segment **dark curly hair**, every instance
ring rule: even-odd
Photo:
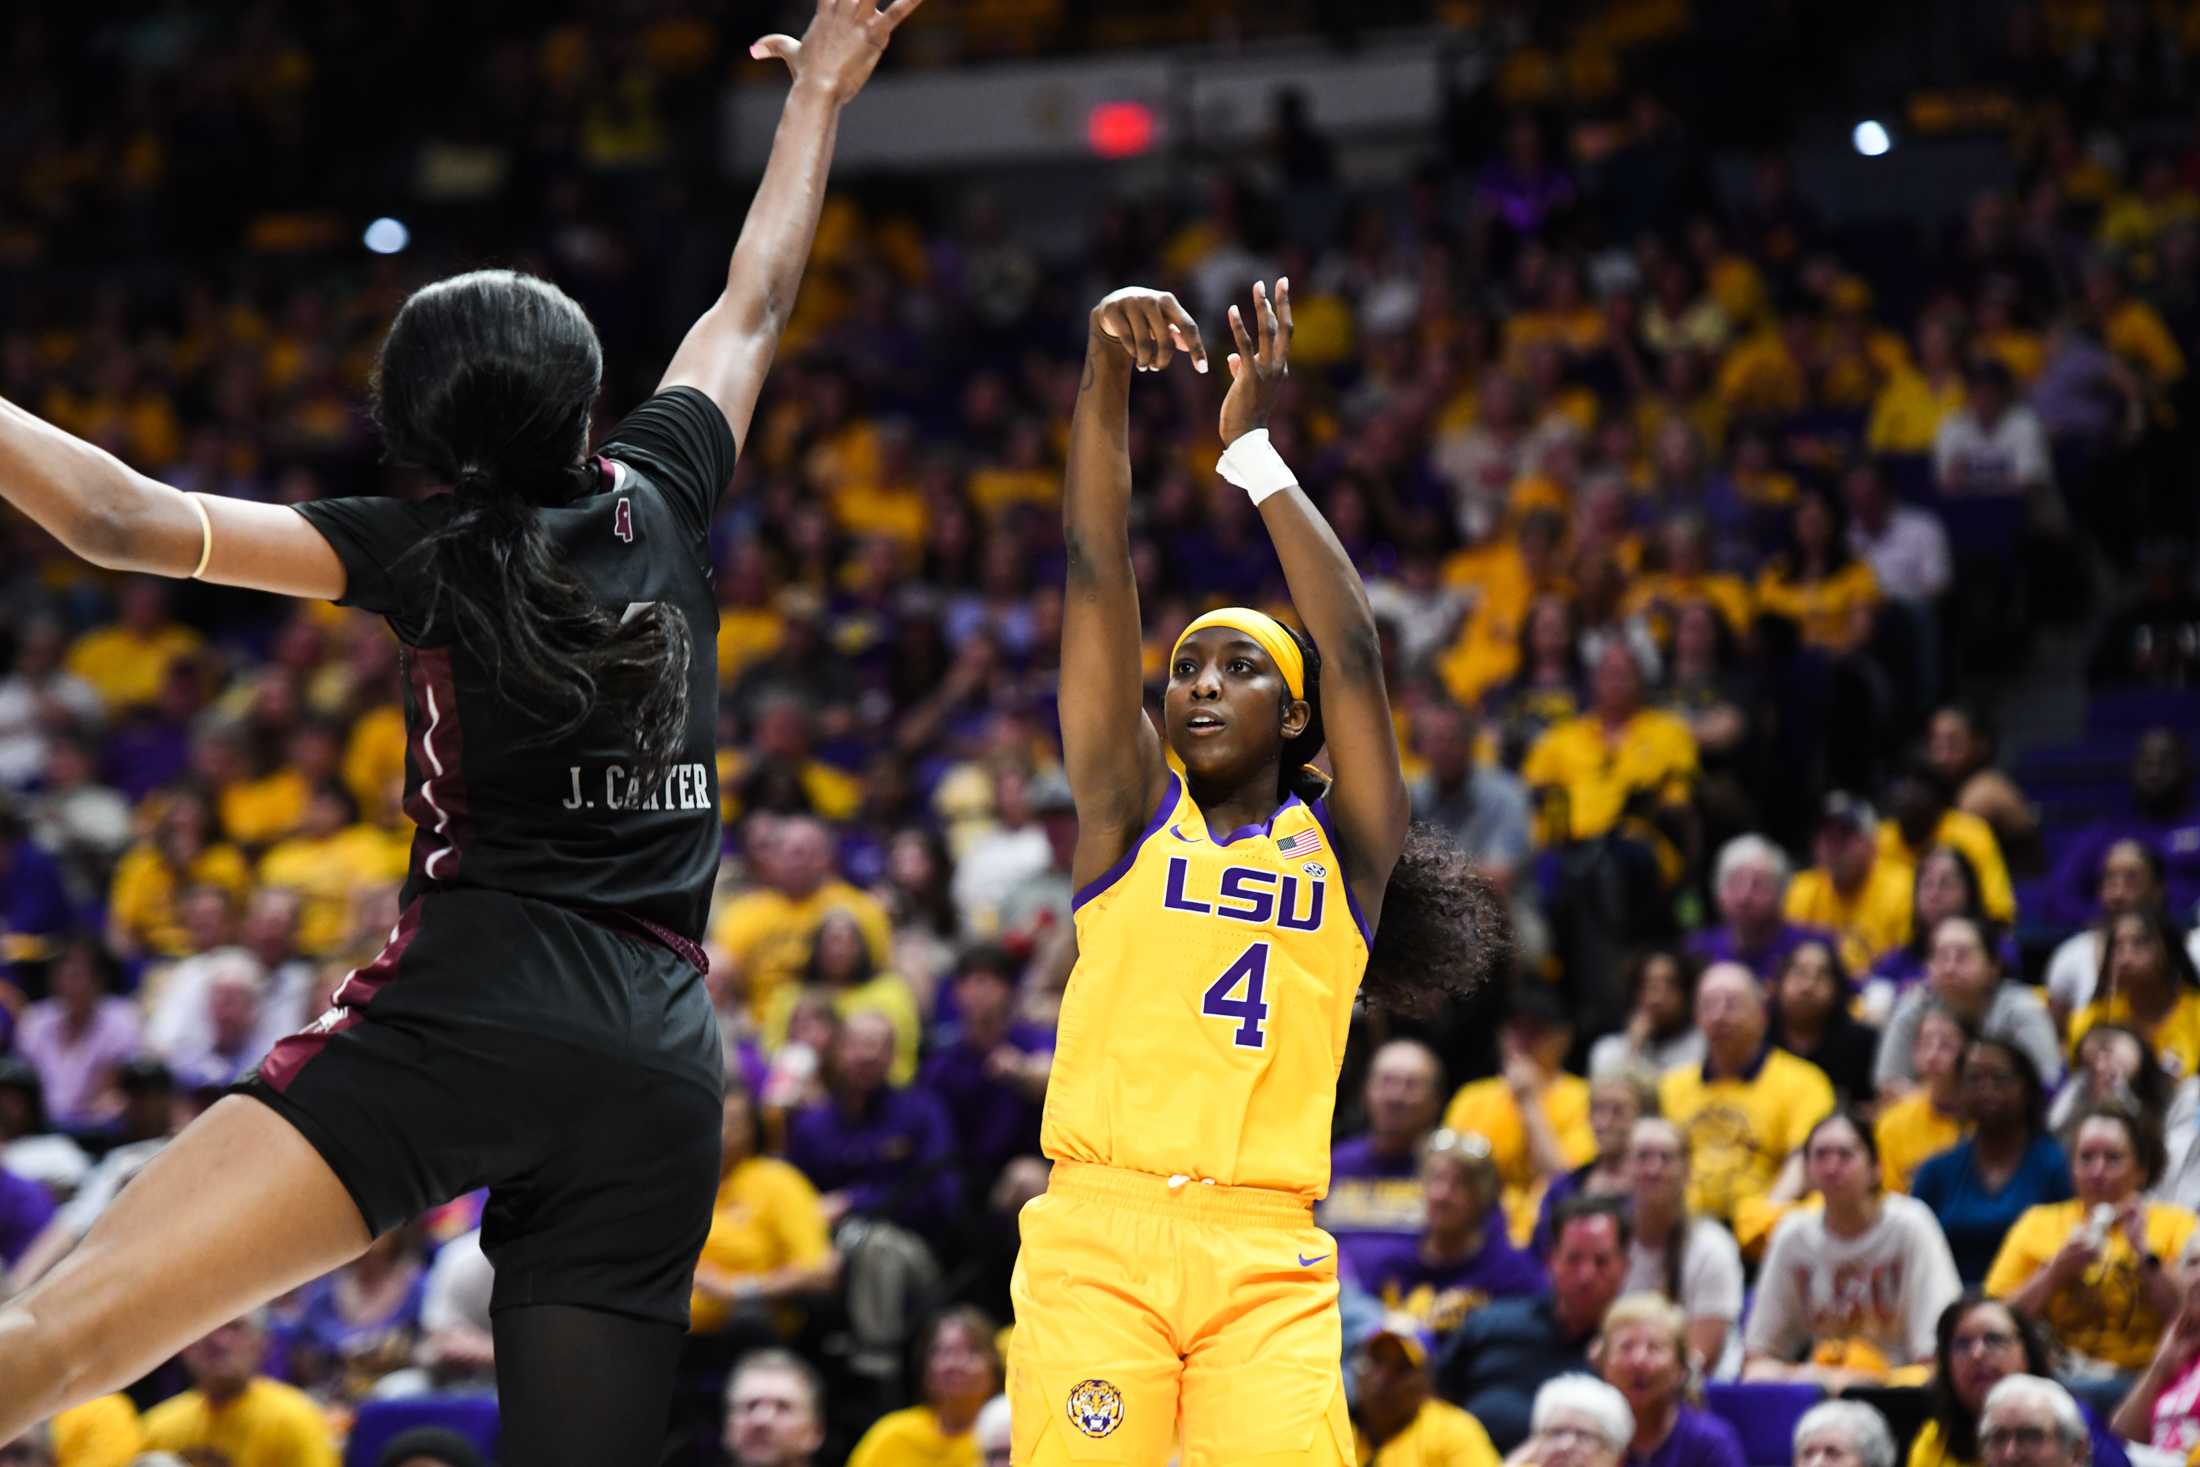
[[[1469,997],[1485,989],[1492,977],[1509,977],[1515,963],[1509,908],[1496,888],[1472,866],[1464,852],[1430,823],[1414,822],[1385,888],[1382,909],[1360,993],[1371,1008],[1402,1017],[1432,1017],[1449,999]],[[1325,744],[1320,697],[1321,656],[1311,637],[1287,625],[1304,658],[1304,697],[1312,713],[1304,730],[1284,744],[1279,765],[1279,797],[1295,794],[1310,807],[1326,795],[1332,781],[1311,763]]]
[[[1936,1368],[1932,1388],[1932,1417],[1941,1427],[1948,1460],[1972,1462],[1981,1460],[1978,1438],[1979,1418],[1955,1396],[1952,1374],[1955,1335],[1965,1317],[1979,1308],[1990,1306],[2002,1309],[2011,1319],[2024,1354],[2026,1373],[2043,1376],[2051,1374],[2053,1354],[2041,1324],[2011,1307],[2006,1300],[1988,1297],[1974,1286],[1945,1308],[1936,1324]]]

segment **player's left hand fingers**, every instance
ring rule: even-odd
[[[1256,348],[1253,340],[1247,329],[1239,306],[1233,304],[1229,307],[1228,318],[1237,350],[1237,354],[1250,362],[1254,357]]]
[[[1261,364],[1272,367],[1276,363],[1279,328],[1275,311],[1264,282],[1255,281],[1254,289],[1259,329],[1259,348]]]
[[[924,0],[894,0],[877,13],[877,20],[889,33],[900,24],[922,4]],[[866,5],[873,0],[865,0]]]
[[[1292,331],[1292,318],[1288,277],[1279,277],[1276,287],[1274,304],[1280,325],[1279,345],[1287,351]]]

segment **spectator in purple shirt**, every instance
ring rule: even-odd
[[[1816,928],[1789,923],[1782,915],[1782,897],[1790,873],[1787,858],[1773,843],[1761,835],[1747,834],[1730,839],[1720,850],[1714,872],[1714,893],[1721,920],[1720,925],[1695,934],[1689,941],[1689,954],[1706,967],[1715,962],[1732,961],[1748,968],[1769,986],[1796,947],[1809,940],[1829,941],[1829,935]]]
[[[2183,739],[2170,727],[2158,726],[2144,732],[2135,748],[2131,765],[2132,811],[2100,821],[2079,833],[2058,853],[2049,893],[2055,919],[2074,928],[2092,917],[2101,861],[2110,847],[2123,838],[2141,840],[2161,856],[2168,909],[2180,923],[2189,922],[2200,897],[2200,803],[2194,800],[2191,751]]]
[[[56,1210],[56,1205],[47,1187],[0,1168],[0,1268],[12,1269],[32,1242],[45,1230]]]
[[[1317,1221],[1337,1242],[1342,1265],[1352,1267],[1371,1246],[1378,1251],[1400,1239],[1416,1238],[1423,1225],[1420,1149],[1435,1127],[1446,1092],[1441,1061],[1424,1042],[1406,1037],[1385,1043],[1371,1058],[1362,1096],[1369,1130],[1338,1143],[1332,1151],[1330,1191],[1317,1208]]]
[[[1542,1265],[1510,1243],[1502,1210],[1497,1206],[1501,1181],[1487,1141],[1476,1133],[1440,1130],[1422,1147],[1421,1174],[1425,1223],[1420,1236],[1366,1244],[1351,1266],[1358,1283],[1379,1298],[1386,1309],[1408,1313],[1441,1338],[1457,1327],[1467,1315],[1493,1299],[1539,1295],[1549,1284]]]
[[[40,1071],[51,1123],[60,1130],[79,1132],[102,1127],[120,1109],[114,1083],[118,1068],[138,1050],[141,1038],[135,1009],[129,1000],[111,995],[115,968],[103,948],[91,940],[74,939],[63,951],[51,970],[52,997],[30,1005],[21,1018],[16,1049]]]
[[[1475,186],[1474,205],[1479,220],[1497,224],[1509,235],[1525,238],[1539,233],[1550,217],[1571,207],[1576,197],[1575,185],[1563,170],[1549,163],[1541,128],[1532,116],[1520,115],[1507,126],[1504,157],[1488,166]]]
[[[20,987],[32,976],[32,964],[52,957],[54,944],[73,924],[60,864],[31,840],[12,802],[0,802],[0,977],[10,977]],[[0,1044],[6,1040],[6,1018],[0,1015]]]
[[[1661,1295],[1647,1292],[1623,1296],[1605,1314],[1600,1337],[1591,1354],[1603,1378],[1625,1396],[1634,1416],[1634,1435],[1626,1457],[1627,1467],[1744,1467],[1745,1458],[1734,1429],[1717,1416],[1685,1402],[1691,1375],[1685,1312]]]
[[[151,793],[184,779],[190,770],[190,725],[207,701],[208,676],[200,658],[186,656],[173,659],[164,675],[161,690],[152,706],[132,711],[127,720],[105,740],[101,765],[101,783],[114,788],[135,804]]]
[[[1020,964],[1003,948],[983,943],[964,952],[951,982],[958,1022],[924,1064],[917,1086],[939,1101],[957,1139],[965,1197],[980,1197],[1012,1158],[1038,1153],[1041,1109],[1053,1055],[1053,1035],[1016,1017]]]
[[[957,1212],[957,1180],[948,1118],[938,1099],[923,1090],[893,1088],[886,1083],[894,1051],[893,1023],[882,1014],[862,1010],[845,1018],[834,1044],[828,1067],[828,1099],[795,1113],[789,1124],[787,1158],[817,1186],[829,1226],[855,1214],[897,1222],[927,1238],[940,1238]]]

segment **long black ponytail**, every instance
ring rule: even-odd
[[[586,460],[590,414],[602,377],[601,345],[583,310],[568,295],[543,279],[506,270],[483,270],[445,279],[418,290],[401,308],[386,337],[370,385],[372,408],[390,458],[452,483],[458,506],[445,525],[411,552],[430,560],[436,585],[428,616],[493,666],[499,686],[540,717],[539,743],[574,733],[608,697],[633,729],[644,782],[657,778],[679,755],[688,721],[690,636],[680,609],[662,600],[625,617],[596,603],[563,564],[533,510],[565,503],[591,489],[595,470]]]
[[[1414,821],[1388,883],[1361,990],[1370,1007],[1401,1016],[1432,1017],[1448,1000],[1479,994],[1494,977],[1509,980],[1515,960],[1509,907],[1494,885],[1473,868],[1463,851],[1432,824]],[[1311,638],[1285,624],[1303,652],[1305,700],[1312,711],[1306,728],[1284,745],[1279,765],[1279,799],[1294,793],[1309,806],[1328,792],[1332,780],[1311,763],[1325,743],[1320,696],[1321,656]]]

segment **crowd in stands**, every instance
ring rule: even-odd
[[[675,1426],[684,1462],[1006,1463],[1001,1347],[1019,1206],[1047,1185],[1037,1146],[1058,999],[1075,958],[1068,862],[1076,830],[1056,737],[1061,455],[1090,302],[1132,279],[1175,287],[1206,324],[1255,278],[1292,278],[1295,371],[1273,437],[1369,579],[1415,808],[1508,894],[1522,962],[1506,987],[1426,1022],[1356,1016],[1321,1223],[1336,1237],[1361,1461],[1585,1467],[1766,1467],[1733,1402],[1825,1398],[1778,1444],[1806,1467],[2200,1462],[2200,702],[2200,589],[2194,582],[2192,355],[2200,346],[2200,147],[2064,83],[2115,71],[2167,8],[2058,2],[2015,6],[2005,172],[1893,252],[1830,225],[1777,150],[1725,189],[1681,112],[1564,50],[1523,46],[1406,183],[1348,189],[1331,145],[1288,105],[1264,161],[1181,195],[1097,202],[1080,247],[1043,252],[996,201],[957,211],[880,186],[837,193],[712,541],[718,568],[723,879],[706,943],[727,1058],[723,1182],[697,1274]],[[502,259],[555,276],[593,311],[612,367],[599,427],[638,400],[725,256],[707,144],[724,25],[671,4],[480,34],[477,48],[276,4],[233,37],[173,17],[99,29],[36,9],[8,21],[23,67],[0,145],[0,392],[177,486],[284,503],[347,492],[433,492],[378,463],[359,405],[377,337],[408,288],[467,262],[426,252],[340,269],[314,231],[349,156],[388,168],[387,72],[429,56],[463,106],[421,167],[464,172],[461,144],[513,138],[507,210],[450,216]],[[50,1269],[146,1161],[379,948],[410,861],[397,642],[368,615],[91,572],[8,515],[0,620],[0,1252],[14,1288]],[[147,1379],[0,1449],[0,1462],[320,1467],[383,1406],[494,1388],[478,1195],[387,1234],[359,1261],[213,1333]],[[1134,553],[1156,691],[1169,637],[1210,604],[1285,605],[1279,569],[1248,503],[1215,480],[1211,381],[1178,372],[1140,384],[1133,413]],[[2105,736],[2125,784],[2055,803],[2002,756],[1987,706],[2027,678],[2027,648],[2090,627],[2087,685],[2150,718]],[[249,222],[247,265],[225,264],[211,168],[246,169],[288,207]],[[1688,5],[1577,5],[1611,71]],[[462,1434],[427,1428],[381,1450],[386,1465],[483,1461]],[[1000,33],[1080,8],[991,0]],[[103,78],[121,103],[89,122],[69,93]]]

